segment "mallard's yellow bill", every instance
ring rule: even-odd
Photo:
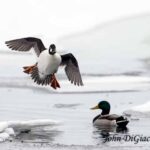
[[[96,106],[91,108],[92,110],[99,109],[99,106],[97,104]]]

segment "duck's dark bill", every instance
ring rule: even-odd
[[[96,106],[91,108],[92,110],[99,109],[99,106],[97,104]]]

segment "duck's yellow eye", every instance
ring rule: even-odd
[[[97,104],[96,106],[91,108],[92,110],[99,109],[99,106]]]

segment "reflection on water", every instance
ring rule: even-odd
[[[37,127],[39,128],[35,128],[29,131],[22,132],[18,133],[14,140],[17,141],[25,142],[36,143],[38,142],[43,143],[52,143],[56,140],[54,139],[61,134],[62,134],[62,131],[60,131],[57,129],[51,129],[47,127],[48,128]]]
[[[93,137],[97,142],[97,145],[99,145],[106,142],[107,140],[108,139],[114,136],[114,135],[123,136],[123,135],[128,133],[129,131],[130,130],[126,127],[122,128],[115,126],[111,127],[109,126],[105,127],[107,126],[94,126]]]

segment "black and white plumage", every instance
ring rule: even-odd
[[[7,41],[5,42],[8,47],[13,50],[18,51],[28,51],[32,48],[33,48],[38,58],[38,60],[36,64],[32,69],[27,67],[23,67],[30,70],[29,73],[31,73],[31,76],[34,81],[39,84],[43,85],[47,85],[52,79],[52,75],[54,75],[57,71],[60,65],[61,66],[65,66],[65,71],[68,78],[71,83],[75,85],[82,86],[83,84],[79,68],[78,63],[75,57],[71,53],[62,55],[56,52],[56,46],[53,44],[50,45],[49,49],[46,49],[43,43],[40,39],[32,37],[26,37],[28,38],[14,39],[16,40]]]

